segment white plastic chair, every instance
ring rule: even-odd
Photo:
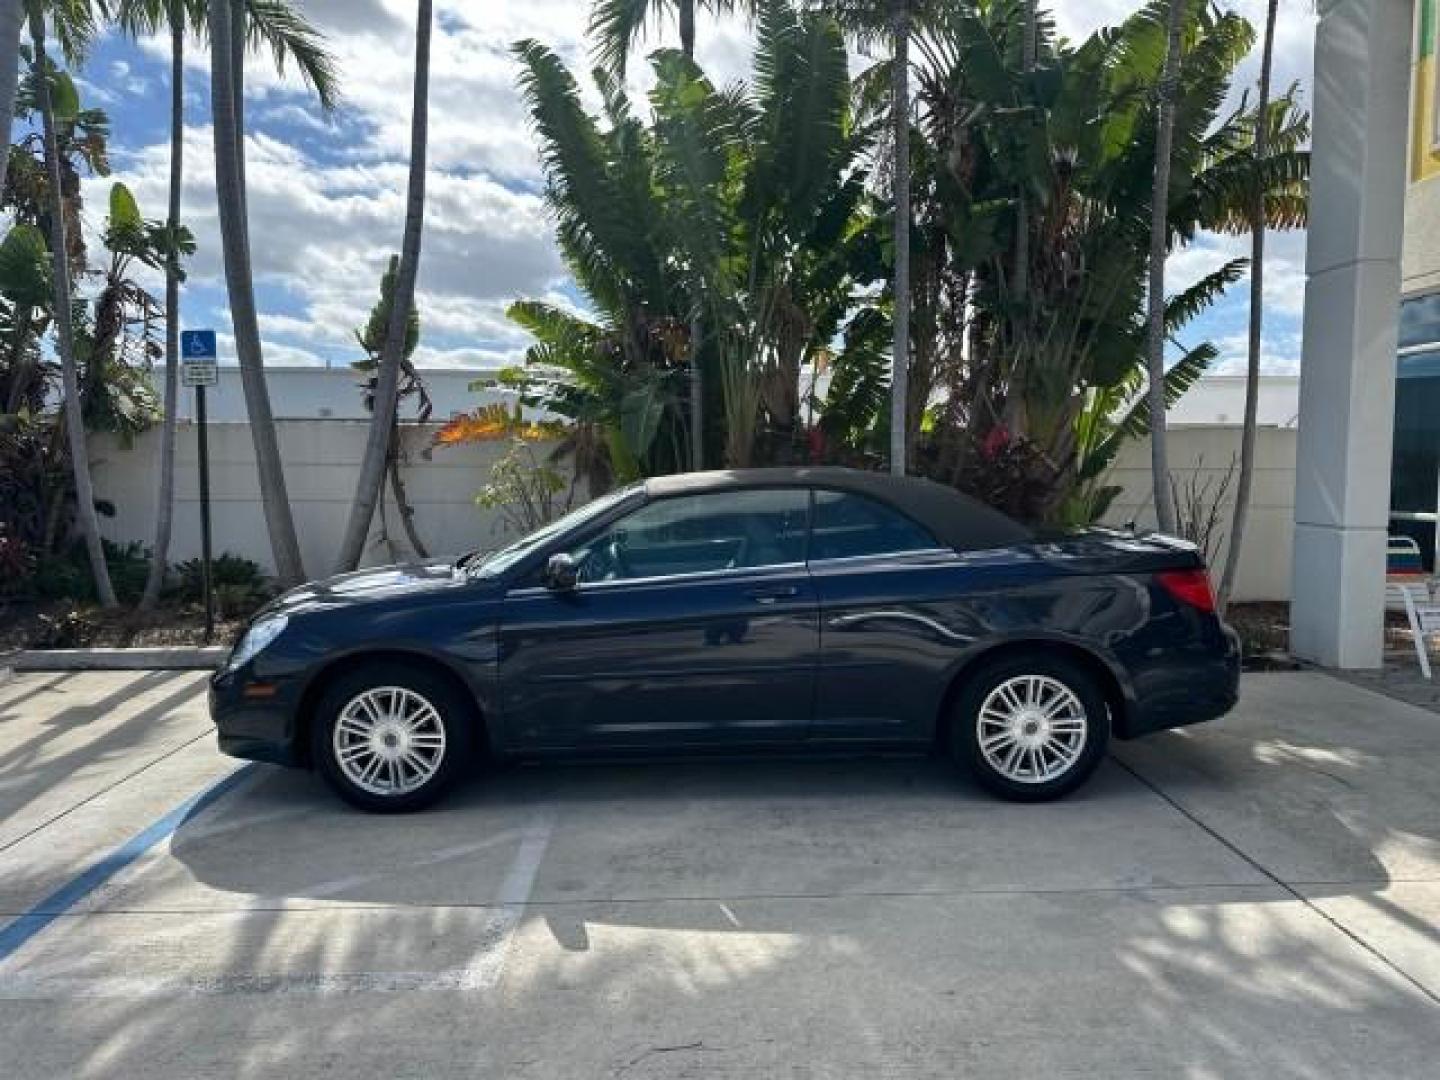
[[[1420,669],[1425,680],[1433,679],[1426,638],[1429,634],[1440,633],[1440,605],[1433,600],[1430,580],[1425,577],[1419,545],[1409,536],[1389,536],[1387,547],[1386,588],[1386,611],[1403,611],[1406,615]]]

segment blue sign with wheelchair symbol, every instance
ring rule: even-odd
[[[217,357],[217,347],[216,332],[212,330],[188,330],[181,333],[181,351],[183,362],[199,362],[214,361]]]

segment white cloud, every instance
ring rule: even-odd
[[[271,352],[345,349],[374,302],[387,256],[400,245],[409,149],[415,7],[412,0],[306,0],[302,10],[326,33],[339,61],[343,102],[335,118],[324,118],[293,72],[282,79],[264,54],[247,65],[249,205],[253,259],[262,294],[289,298],[261,315]],[[588,71],[587,0],[437,0],[431,79],[428,197],[419,302],[425,327],[426,363],[513,363],[527,339],[503,314],[509,302],[519,296],[555,296],[565,277],[539,190],[540,167],[516,79],[518,68],[509,48],[518,38],[534,37],[556,51],[576,74]],[[189,86],[185,215],[201,246],[190,272],[195,283],[220,286],[221,272],[205,88],[198,77]],[[750,31],[740,17],[716,19],[702,13],[698,33],[700,62],[718,83],[749,72]],[[131,185],[148,215],[159,216],[165,204],[168,147],[158,143],[117,151],[117,176]],[[1298,314],[1303,296],[1303,237],[1276,237],[1267,264],[1267,304],[1278,315]],[[1277,43],[1277,84],[1309,76],[1314,17],[1307,8],[1284,10]],[[1249,246],[1244,238],[1208,238],[1171,260],[1172,292]],[[1136,0],[1092,0],[1086,5],[1054,4],[1060,30],[1074,39],[1134,12]],[[639,98],[651,83],[643,52],[677,42],[672,21],[656,27],[630,67],[630,90]],[[100,92],[122,101],[136,80],[138,65],[120,62],[105,74]],[[208,71],[208,51],[192,41],[188,61],[196,77]],[[167,65],[169,42],[157,37],[141,45],[152,59]],[[1258,22],[1264,0],[1237,0],[1231,5]],[[1255,57],[1247,60],[1235,92],[1254,79]],[[123,114],[117,104],[117,141],[124,136]],[[96,187],[90,206],[103,206],[103,189]],[[1228,302],[1244,305],[1242,283]],[[588,101],[595,102],[593,88],[582,78]]]

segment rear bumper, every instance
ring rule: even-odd
[[[1228,713],[1238,702],[1242,651],[1239,637],[1233,629],[1216,620],[1223,642],[1219,648],[1209,647],[1166,657],[1163,677],[1154,677],[1132,705],[1123,730],[1115,732],[1119,738],[1126,739],[1216,719]]]

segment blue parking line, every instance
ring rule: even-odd
[[[256,766],[252,763],[240,767],[210,787],[186,800],[102,859],[79,874],[0,930],[0,962],[4,961],[83,899],[175,832],[191,815],[200,811],[236,787]]]

